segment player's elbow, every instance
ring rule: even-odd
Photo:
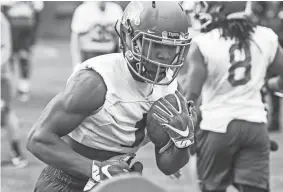
[[[31,152],[31,153],[35,155],[36,154],[40,152],[39,148],[41,147],[39,147],[43,142],[44,144],[45,136],[46,138],[45,134],[40,131],[36,130],[32,130],[29,134],[27,140],[26,146],[27,150]]]

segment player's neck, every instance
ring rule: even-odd
[[[130,73],[135,82],[137,90],[140,94],[146,97],[150,96],[153,92],[154,85],[150,83],[146,82],[141,78],[136,75],[130,68],[129,70],[129,66],[127,66]]]

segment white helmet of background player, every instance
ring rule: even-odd
[[[126,8],[118,26],[121,48],[130,70],[133,75],[145,82],[162,85],[167,85],[171,83],[177,75],[182,65],[187,54],[189,45],[191,40],[187,31],[189,26],[186,14],[183,8],[178,2],[160,1],[142,1],[144,2],[136,1],[132,1]],[[174,56],[164,63],[160,62],[152,57],[151,52],[158,46],[163,46],[172,49],[174,46]],[[149,67],[154,67],[155,72],[149,71]],[[166,81],[159,82],[169,76],[171,77]]]

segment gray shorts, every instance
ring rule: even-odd
[[[226,133],[218,133],[209,131],[201,130],[198,131],[196,137],[197,169],[200,182],[200,187],[204,190],[225,190],[230,184],[243,184],[265,189],[269,189],[269,136],[265,124],[249,122],[242,120],[234,120],[229,123]]]
[[[43,170],[37,182],[35,187],[34,192],[82,192],[84,187],[86,184],[88,180],[87,178],[81,179],[83,178],[78,178],[67,173],[63,171],[50,166],[46,166]]]

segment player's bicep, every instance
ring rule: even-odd
[[[46,132],[51,132],[61,137],[69,133],[77,127],[84,119],[87,115],[86,113],[82,113],[68,110],[65,105],[66,101],[65,100],[64,93],[59,93],[58,95],[54,97],[46,107],[42,114],[40,118],[36,123],[34,127],[35,127],[42,130],[39,131],[43,133]]]
[[[57,95],[47,106],[39,119],[34,126],[34,129],[38,129],[42,133],[47,132],[51,132],[61,137],[69,133],[73,130],[87,117],[92,113],[97,110],[103,105],[105,98],[106,91],[106,87],[100,75],[95,72],[91,70],[82,70],[77,73],[68,83],[65,90]]]

